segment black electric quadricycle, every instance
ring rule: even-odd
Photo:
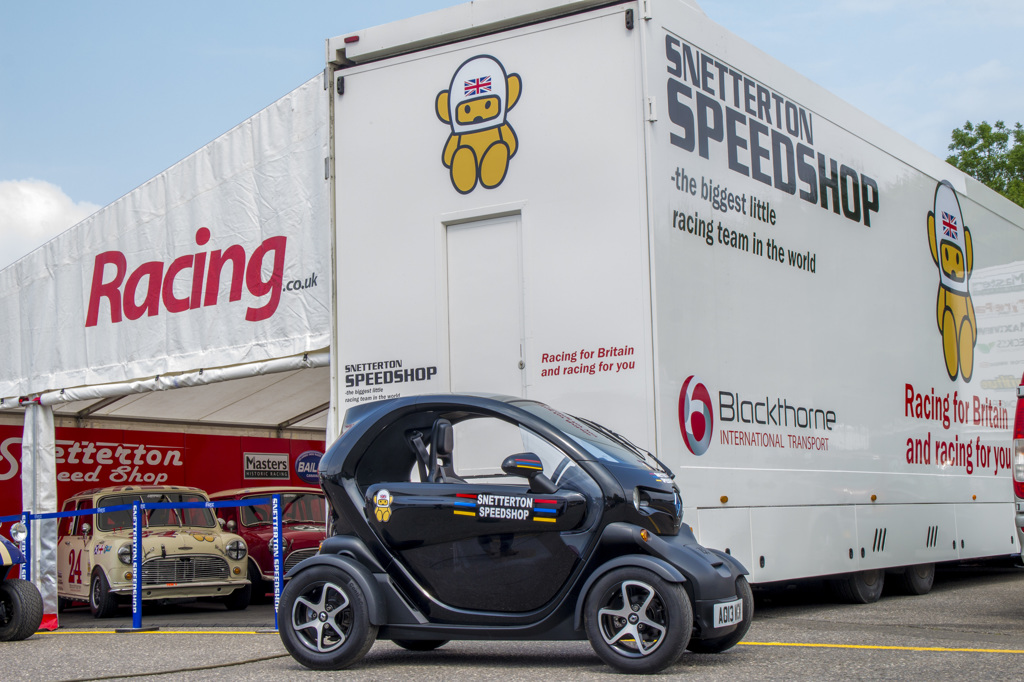
[[[7,578],[8,574],[14,566],[24,563],[25,558],[17,545],[0,536],[0,641],[16,641],[26,639],[38,630],[43,616],[43,605],[41,596],[34,583],[18,578]],[[17,522],[10,528],[12,539],[19,543],[27,537],[27,529],[23,523]]]
[[[674,663],[684,651],[721,652],[733,646],[747,634],[754,606],[744,567],[728,554],[701,546],[682,519],[682,500],[672,472],[654,456],[594,422],[564,414],[539,402],[502,396],[431,395],[364,403],[346,411],[343,434],[320,460],[319,476],[331,509],[331,529],[318,554],[293,567],[281,597],[279,631],[292,657],[311,669],[339,669],[360,660],[378,637],[415,651],[429,651],[451,640],[588,640],[603,661],[624,672],[656,672]]]

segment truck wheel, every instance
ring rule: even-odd
[[[358,583],[346,572],[333,566],[317,565],[302,571],[293,577],[282,592],[279,608],[282,617],[279,632],[283,643],[295,660],[310,669],[333,670],[342,669],[360,660],[371,647],[377,635],[378,626],[370,624],[367,600]]]
[[[935,573],[935,565],[932,563],[910,566],[906,567],[905,571],[900,575],[899,584],[903,591],[909,594],[916,595],[923,595],[930,592],[933,585]]]
[[[682,585],[665,581],[651,571],[636,567],[624,567],[610,572],[595,583],[586,597],[584,608],[586,632],[593,649],[606,663],[620,671],[628,673],[655,673],[675,663],[687,646],[693,626],[692,605]]]
[[[415,640],[397,639],[392,641],[397,645],[409,651],[420,652],[432,651],[446,644],[450,640]]]
[[[20,579],[0,580],[0,641],[14,641],[26,639],[38,630],[43,614],[42,600],[37,588],[31,582]]]
[[[885,571],[880,569],[856,572],[842,578],[835,579],[830,582],[832,588],[839,598],[849,603],[864,604],[877,602],[881,595],[884,584]]]
[[[691,639],[687,647],[691,651],[695,653],[720,653],[732,647],[743,639],[749,629],[753,618],[754,608],[752,590],[744,576],[739,576],[736,581],[736,593],[742,600],[743,618],[734,631],[721,637],[697,640]]]
[[[109,585],[101,569],[97,569],[93,574],[91,584],[89,599],[90,610],[95,618],[105,618],[113,616],[116,612],[118,607],[116,596],[110,593],[109,589]]]
[[[228,611],[244,610],[249,605],[252,593],[252,586],[251,584],[235,590],[222,600]]]

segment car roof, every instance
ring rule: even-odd
[[[89,489],[73,494],[70,499],[109,494],[138,493],[171,492],[177,492],[196,493],[206,496],[205,491],[197,487],[172,485],[123,485]]]
[[[261,487],[252,487],[224,490],[209,494],[210,499],[219,499],[257,494],[261,494],[272,495],[276,493],[304,493],[323,494],[323,490],[318,487],[288,486],[263,486]]]

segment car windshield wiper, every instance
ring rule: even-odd
[[[603,435],[621,444],[631,451],[641,459],[648,458],[652,459],[672,480],[676,476],[669,468],[654,455],[650,452],[638,446],[627,438],[602,425],[587,419],[573,415],[573,418],[601,433]]]

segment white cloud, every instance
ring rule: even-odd
[[[68,228],[95,212],[100,206],[87,202],[75,202],[57,186],[41,180],[28,179],[24,180],[0,181],[0,242],[4,246],[0,251],[0,268],[6,267]]]

